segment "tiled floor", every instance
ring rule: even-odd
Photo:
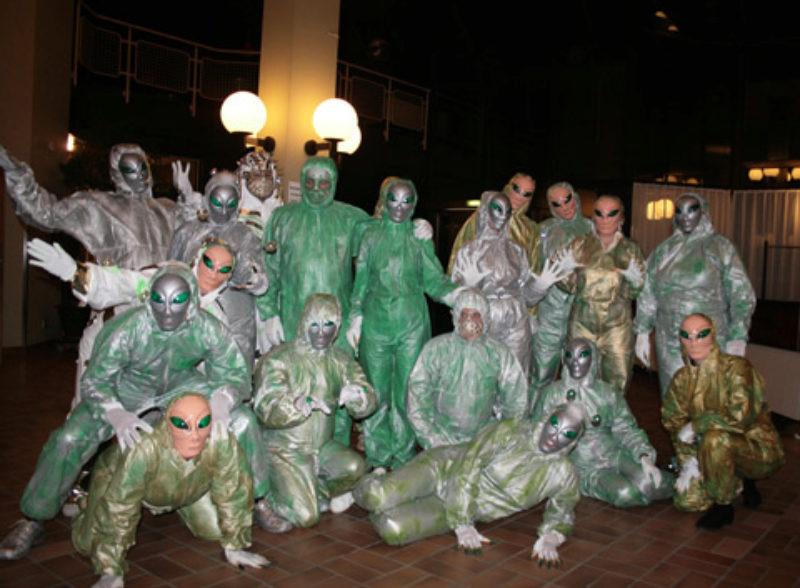
[[[194,539],[173,513],[156,517],[146,514],[138,534],[138,543],[129,553],[131,572],[126,578],[128,587],[153,587],[348,586],[564,586],[713,586],[752,587],[800,586],[800,443],[793,435],[800,431],[800,422],[782,420],[780,427],[788,462],[774,477],[758,484],[765,500],[758,512],[737,507],[735,523],[720,532],[698,531],[693,524],[698,516],[677,512],[669,502],[621,511],[589,498],[580,501],[575,533],[560,550],[564,565],[558,570],[541,569],[528,557],[541,516],[541,507],[486,525],[478,525],[479,530],[496,542],[477,557],[454,551],[454,535],[441,536],[401,548],[384,545],[373,532],[366,513],[355,507],[342,515],[325,514],[317,527],[274,536],[255,528],[254,549],[275,561],[271,569],[240,571],[225,563],[219,545]],[[46,346],[5,352],[0,370],[3,410],[0,414],[0,466],[4,475],[0,493],[0,533],[18,517],[17,503],[48,433],[62,422],[72,395],[74,350]],[[69,539],[68,521],[62,517],[48,523],[46,541],[20,562],[0,562],[0,587],[90,586],[96,578],[88,561],[74,552]],[[655,375],[638,372],[629,395],[635,413],[665,461],[670,457],[669,442],[658,421],[658,397]]]

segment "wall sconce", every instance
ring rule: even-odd
[[[778,177],[780,172],[780,168],[776,167],[771,167],[767,168],[763,168],[763,175],[767,178],[776,178]]]
[[[312,122],[316,133],[323,138],[325,142],[318,142],[312,139],[306,142],[304,147],[306,155],[315,155],[319,149],[328,149],[330,157],[336,159],[337,151],[348,153],[354,152],[360,144],[361,134],[358,125],[358,116],[354,108],[347,101],[336,98],[331,98],[320,103],[316,108],[312,118]],[[344,143],[351,152],[341,148],[341,143]],[[357,134],[357,138],[353,137]]]
[[[230,95],[224,100],[220,109],[220,118],[227,131],[232,134],[243,134],[245,148],[262,148],[269,152],[273,152],[275,148],[275,141],[272,137],[258,138],[257,134],[263,127],[267,120],[267,110],[262,101],[257,95],[246,91],[238,91]]]
[[[750,168],[748,171],[748,178],[752,181],[758,182],[762,180],[764,176],[763,170],[760,168]]]
[[[793,167],[790,173],[792,181],[793,180],[800,180],[800,167]]]
[[[660,199],[660,200],[648,202],[646,209],[646,216],[647,220],[659,220],[672,218],[674,213],[674,204],[672,200],[668,199]]]

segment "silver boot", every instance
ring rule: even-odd
[[[17,560],[26,556],[34,545],[40,544],[44,537],[44,522],[25,519],[20,519],[14,523],[12,529],[0,543],[0,560]]]
[[[294,527],[291,523],[274,512],[266,499],[262,499],[255,503],[254,512],[254,521],[258,526],[267,531],[273,533],[284,533],[289,531]]]

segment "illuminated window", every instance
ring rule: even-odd
[[[672,218],[674,211],[674,205],[671,199],[661,199],[656,201],[651,201],[647,204],[646,211],[646,218],[649,220],[659,220]]]

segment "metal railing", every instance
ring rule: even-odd
[[[191,98],[190,111],[195,116],[198,97],[221,102],[227,95],[238,90],[258,91],[260,51],[220,49],[101,15],[79,1],[76,5],[72,77],[73,85],[78,84],[78,73],[81,66],[94,74],[124,80],[124,96],[126,104],[131,100],[132,82],[177,93],[189,94]]]
[[[380,121],[384,123],[383,135],[385,140],[389,140],[392,127],[395,126],[420,133],[420,141],[423,149],[427,149],[428,131],[428,121],[431,90],[421,86],[343,61],[339,61],[337,76],[337,95],[349,101],[355,108],[362,119]]]

